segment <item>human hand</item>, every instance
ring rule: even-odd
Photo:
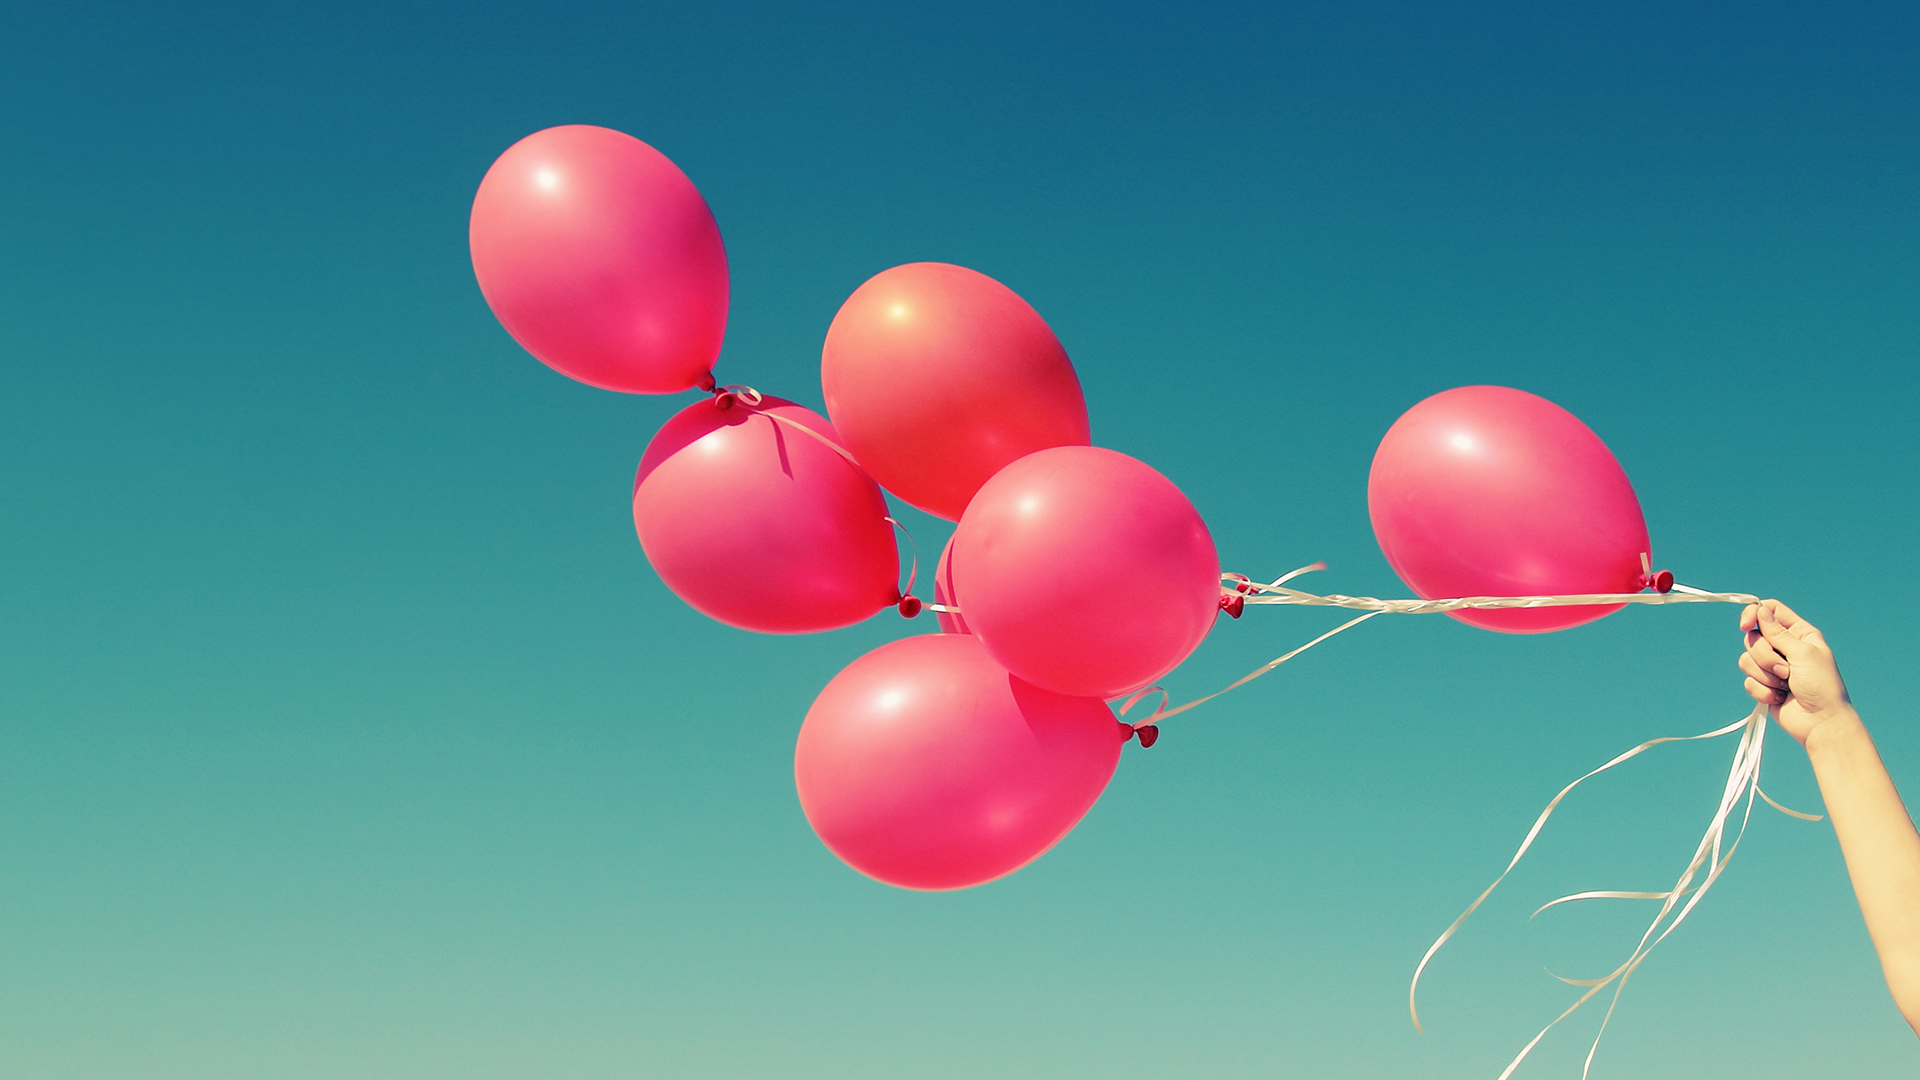
[[[1756,700],[1767,704],[1782,729],[1804,745],[1816,727],[1834,717],[1851,713],[1851,703],[1832,653],[1819,631],[1779,601],[1770,599],[1745,607],[1740,618],[1746,645],[1738,666],[1746,674],[1745,689]]]

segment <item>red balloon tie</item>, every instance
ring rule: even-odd
[[[1158,726],[1148,725],[1135,729],[1143,748],[1150,747],[1154,745],[1159,735]]]
[[[901,597],[897,604],[898,610],[903,617],[914,618],[921,612],[923,606],[921,601],[916,597],[909,594]]]
[[[1232,595],[1222,595],[1219,600],[1219,607],[1232,618],[1237,620],[1242,614],[1245,604],[1245,596],[1237,593]]]
[[[1642,589],[1650,588],[1659,593],[1664,594],[1670,593],[1675,585],[1672,573],[1666,570],[1657,572],[1652,571],[1649,553],[1643,551],[1640,556],[1643,570],[1638,579]]]
[[[727,391],[721,391],[716,394],[714,400],[715,407],[721,411],[731,410],[737,399],[734,393]]]

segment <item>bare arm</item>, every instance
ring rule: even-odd
[[[1780,727],[1805,746],[1841,847],[1855,893],[1894,1001],[1911,1026],[1920,1034],[1920,837],[1857,712],[1853,709],[1832,654],[1819,631],[1778,601],[1768,600],[1744,610],[1741,627],[1747,631],[1747,647],[1740,660],[1750,695],[1769,704]]]

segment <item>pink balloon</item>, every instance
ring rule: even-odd
[[[1201,516],[1173,483],[1147,465],[1116,451],[1092,447],[1060,447],[1029,454],[1000,471],[977,492],[954,534],[951,567],[968,626],[998,663],[1027,681],[1063,694],[1111,699],[1147,684],[1174,668],[1201,643],[1216,618],[1221,591],[1217,553]]]
[[[1029,685],[994,664],[975,636],[933,633],[887,643],[853,662],[827,685],[806,715],[795,750],[795,779],[802,808],[817,835],[837,856],[864,874],[898,887],[931,890],[967,888],[1011,873],[1039,857],[1075,826],[1102,793],[1117,764],[1126,729],[1099,700],[1063,696]]]
[[[704,383],[721,347],[730,297],[727,262],[719,231],[706,202],[683,172],[651,146],[623,133],[595,126],[569,125],[539,131],[512,145],[489,169],[475,197],[470,222],[471,259],[483,294],[502,325],[528,352],[565,375],[597,387],[635,393],[671,393]]]
[[[1469,386],[1438,393],[1409,409],[1386,433],[1374,458],[1368,488],[1369,509],[1376,536],[1392,568],[1421,598],[1640,592],[1643,553],[1651,552],[1644,518],[1629,479],[1604,443],[1575,416],[1544,398],[1506,387]],[[1488,629],[1522,634],[1559,630],[1600,618],[1624,605],[1450,612],[1458,620]]]
[[[825,418],[793,403],[768,396],[756,411],[742,403],[722,410],[712,398],[696,402],[672,417],[650,442],[638,467],[633,496],[634,522],[646,556],[669,588],[698,611],[735,627],[769,633],[801,633],[835,628],[863,620],[897,600],[898,556],[882,492],[861,469],[819,439],[762,414],[779,415],[838,445],[838,438]]]
[[[1088,444],[1089,430],[1084,397],[1069,358],[1046,322],[1021,297],[994,279],[966,268],[942,263],[913,263],[886,270],[861,285],[840,308],[829,329],[822,354],[822,381],[827,411],[857,457],[883,487],[929,513],[957,521],[976,490],[998,470],[1023,455],[1052,446]]]
[[[944,606],[960,607],[952,581],[951,560],[953,542],[950,537],[943,549],[936,568],[934,583],[935,602]],[[943,633],[970,634],[962,612],[935,612],[937,621]]]

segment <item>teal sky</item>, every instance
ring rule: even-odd
[[[640,450],[683,398],[624,397],[568,382],[515,347],[481,301],[465,251],[468,204],[489,162],[518,137],[557,123],[603,123],[658,146],[703,189],[727,239],[735,291],[720,376],[819,408],[818,348],[838,303],[870,274],[908,260],[956,261],[1005,281],[1050,320],[1079,369],[1097,443],[1143,458],[1180,484],[1210,522],[1227,568],[1266,577],[1321,558],[1320,590],[1404,596],[1370,535],[1364,489],[1372,448],[1401,410],[1448,386],[1499,382],[1555,399],[1608,441],[1640,492],[1658,563],[1692,585],[1781,596],[1825,629],[1897,782],[1920,799],[1920,728],[1909,690],[1920,505],[1920,13],[1899,5],[1350,4],[1038,11],[1027,5],[326,7],[24,4],[0,38],[0,1075],[25,1078],[1491,1077],[1573,994],[1546,974],[1599,975],[1630,950],[1646,905],[1528,911],[1578,888],[1663,888],[1689,856],[1723,780],[1732,742],[1662,748],[1570,797],[1529,858],[1427,971],[1419,1036],[1405,1017],[1406,982],[1426,945],[1500,869],[1537,811],[1564,782],[1644,738],[1709,730],[1743,714],[1734,608],[1636,609],[1554,636],[1497,636],[1438,617],[1377,619],[1126,750],[1109,792],[1059,848],[1010,879],[957,895],[896,892],[847,870],[811,836],[792,789],[792,742],[812,696],[853,657],[929,623],[888,616],[825,636],[760,638],[704,621],[658,583],[635,542],[627,496]],[[1762,811],[1715,892],[1636,976],[1596,1061],[1594,1077],[1911,1075],[1920,1050],[1888,999],[1829,828]],[[1251,610],[1167,680],[1177,699],[1207,692],[1334,624],[1329,613]],[[1518,1076],[1574,1076],[1599,1017],[1582,1013],[1546,1041]],[[1819,809],[1804,753],[1775,732],[1764,785],[1790,807]],[[909,516],[930,559],[945,527]]]

